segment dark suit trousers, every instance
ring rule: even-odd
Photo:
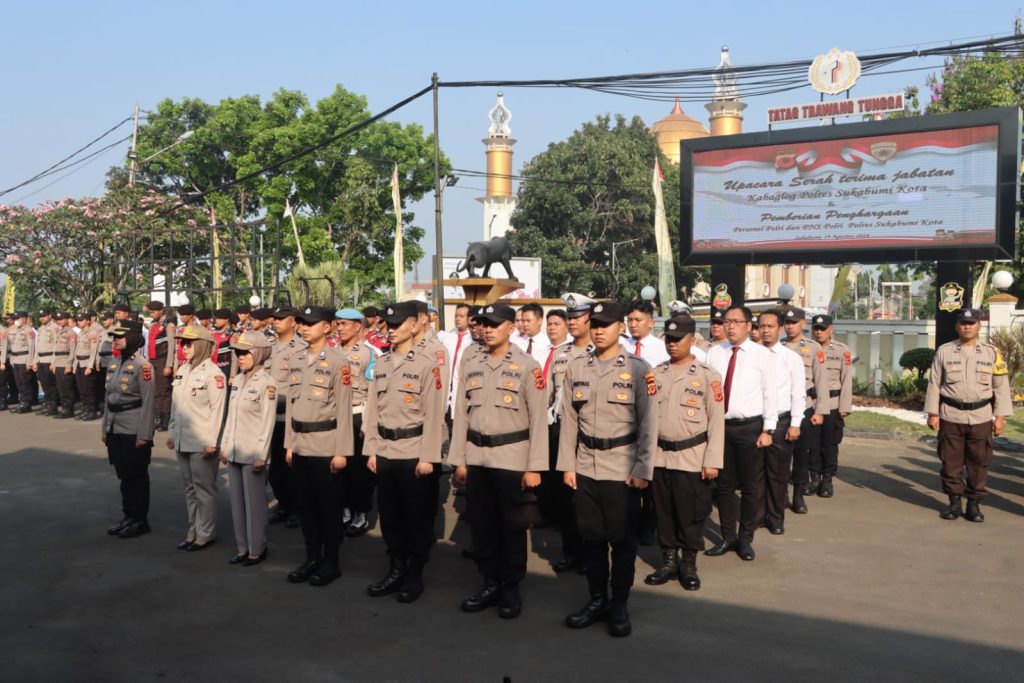
[[[794,447],[791,479],[790,483],[797,486],[801,486],[809,482],[809,470],[820,471],[820,426],[811,424],[810,418],[814,413],[813,408],[809,408],[805,412],[800,425],[801,433]]]
[[[780,419],[773,435],[773,444],[764,450],[765,468],[766,516],[768,521],[777,524],[782,524],[784,520],[789,476],[794,449],[794,442],[784,440],[791,423],[789,418]]]
[[[763,420],[758,420],[753,423],[739,426],[725,425],[724,465],[717,479],[718,504],[722,538],[726,541],[744,540],[751,542],[764,508],[765,484],[764,452],[756,446],[756,441],[763,428]],[[738,484],[743,498],[738,501],[735,493]]]

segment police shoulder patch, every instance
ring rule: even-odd
[[[824,364],[826,361],[826,355],[824,351],[818,351],[817,354],[818,360],[820,364]]]
[[[646,383],[647,393],[649,396],[653,396],[657,394],[657,384],[655,376],[653,371],[646,371],[643,376]]]
[[[546,382],[542,370],[539,368],[533,368],[532,373],[534,378],[535,388],[542,390],[546,388]]]
[[[267,396],[269,400],[276,400],[276,386],[272,384],[267,387]]]
[[[724,394],[721,381],[717,380],[713,380],[710,384],[715,402],[722,402],[724,399]]]
[[[996,358],[993,367],[993,374],[999,376],[1004,376],[1008,374],[1008,367],[999,350],[996,350]]]
[[[850,366],[848,365],[852,365],[852,355],[850,351],[846,351],[845,353],[844,351],[844,364]]]
[[[346,386],[351,385],[352,381],[352,375],[350,366],[347,364],[343,364],[340,368],[341,374],[342,384]]]
[[[435,355],[438,367],[445,366],[445,351],[437,351]]]
[[[224,389],[225,383],[224,376],[221,374],[217,374],[215,378],[216,385],[218,389]]]
[[[141,373],[143,381],[148,382],[152,380],[153,374],[152,369],[153,371],[152,365],[148,364],[141,365]]]
[[[435,390],[441,390],[443,385],[439,366],[432,368],[432,373],[434,378]]]

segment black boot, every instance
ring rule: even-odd
[[[505,619],[514,619],[521,615],[522,603],[518,583],[509,582],[502,585],[498,613],[500,618]]]
[[[672,548],[662,548],[662,566],[644,579],[644,583],[648,585],[662,585],[676,578],[679,572],[678,549]]]
[[[589,602],[581,609],[568,615],[565,620],[566,625],[571,628],[578,629],[586,628],[597,622],[608,619],[609,611],[609,603],[607,592],[603,590],[591,590]]]
[[[461,604],[462,611],[470,613],[480,612],[494,605],[499,601],[500,593],[500,582],[496,579],[486,579],[484,585],[477,593],[470,597],[463,600]]]
[[[58,419],[69,419],[74,417],[74,410],[69,408],[62,411],[54,417]]]
[[[614,637],[625,637],[631,634],[631,625],[627,607],[628,596],[616,596],[610,602],[608,616],[608,634]]]
[[[317,586],[326,586],[342,575],[339,565],[337,552],[325,552],[324,557],[313,574],[309,578],[310,585]]]
[[[291,583],[302,583],[308,581],[317,570],[320,563],[319,559],[311,557],[287,575],[287,580]]]
[[[82,415],[81,420],[84,421],[92,421],[97,419],[100,417],[96,411],[88,410]]]
[[[399,591],[405,576],[405,560],[399,557],[391,557],[389,571],[387,575],[379,581],[367,587],[367,593],[372,597],[382,597]]]
[[[963,510],[961,496],[956,494],[949,494],[949,504],[940,514],[940,518],[947,520],[954,520],[963,515]]]
[[[803,491],[804,495],[815,495],[818,490],[820,476],[818,472],[812,471],[809,474],[809,479],[807,483],[803,485]]]
[[[966,512],[963,517],[969,521],[979,523],[984,522],[984,516],[980,510],[980,502],[976,499],[968,499]]]
[[[680,566],[680,583],[685,590],[692,591],[698,590],[701,585],[696,566],[697,558],[697,551],[682,550],[682,560]]]
[[[794,485],[793,490],[793,495],[791,507],[792,511],[797,514],[806,514],[808,511],[804,498],[804,494],[803,487],[798,485]]]
[[[819,497],[826,498],[832,498],[834,491],[832,481],[832,475],[828,474],[822,474],[817,493]]]
[[[412,557],[409,561],[403,582],[397,598],[398,602],[407,603],[415,602],[424,592],[424,587],[422,579],[423,567],[423,561]]]

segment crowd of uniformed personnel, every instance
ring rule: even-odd
[[[327,585],[341,576],[340,549],[345,538],[365,534],[375,500],[388,561],[383,577],[366,588],[369,595],[414,603],[425,590],[424,575],[434,541],[443,463],[464,502],[472,540],[462,553],[477,562],[481,588],[460,604],[467,613],[496,607],[500,618],[513,619],[521,613],[529,527],[551,526],[561,537],[562,556],[551,563],[555,571],[585,573],[589,597],[583,607],[564,618],[567,626],[581,629],[603,620],[614,637],[631,633],[628,609],[638,544],[661,546],[662,563],[644,582],[655,586],[678,580],[685,590],[700,589],[697,561],[717,496],[721,533],[709,557],[735,551],[743,560],[754,560],[753,537],[757,528],[784,535],[786,511],[807,514],[807,497],[832,498],[845,417],[852,411],[853,353],[833,337],[834,319],[787,305],[755,315],[743,305],[713,312],[705,342],[687,306],[676,301],[659,337],[650,302],[616,303],[566,293],[563,308],[458,305],[453,331],[435,333],[436,311],[419,301],[337,311],[317,306],[202,310],[183,304],[172,316],[158,300],[146,304],[144,317],[119,304],[111,313],[38,311],[36,329],[26,311],[14,312],[0,331],[0,404],[13,411],[65,418],[102,419],[102,437],[121,486],[122,519],[107,532],[128,539],[149,532],[149,463],[156,432],[164,432],[182,471],[188,524],[177,549],[196,553],[215,543],[218,467],[227,467],[236,549],[231,565],[252,566],[266,560],[269,523],[302,528],[306,558],[287,576],[288,582]],[[978,521],[993,441],[1011,410],[1005,363],[996,349],[977,340],[979,311],[965,308],[957,313],[958,340],[937,349],[927,399],[930,426],[939,429],[942,484],[951,501],[942,518]]]

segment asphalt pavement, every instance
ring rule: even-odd
[[[228,566],[234,547],[226,485],[222,470],[217,543],[200,554],[175,551],[186,527],[181,478],[172,453],[158,443],[151,468],[153,533],[133,541],[109,537],[104,529],[120,517],[117,481],[100,442],[98,424],[0,412],[0,518],[4,519],[0,563],[0,679],[12,681],[457,681],[822,680],[1019,680],[1024,662],[1024,457],[1000,452],[992,468],[983,524],[938,519],[943,503],[934,448],[914,441],[846,439],[834,499],[808,498],[809,515],[787,515],[785,535],[756,534],[757,559],[747,564],[734,555],[698,560],[703,589],[688,594],[676,583],[651,589],[641,583],[659,558],[657,547],[642,548],[630,610],[634,628],[631,638],[612,639],[600,624],[583,632],[566,629],[561,620],[587,600],[583,576],[554,574],[547,562],[558,555],[558,538],[551,529],[532,530],[529,575],[523,585],[524,611],[519,620],[501,621],[495,611],[461,614],[458,602],[479,587],[475,566],[459,554],[469,535],[449,496],[438,522],[440,538],[426,572],[427,593],[414,605],[367,597],[364,588],[387,570],[379,531],[345,543],[342,552],[343,577],[326,588],[287,584],[285,574],[303,559],[300,531],[273,526],[268,561],[251,568]],[[717,539],[717,525],[710,524],[707,539]]]

